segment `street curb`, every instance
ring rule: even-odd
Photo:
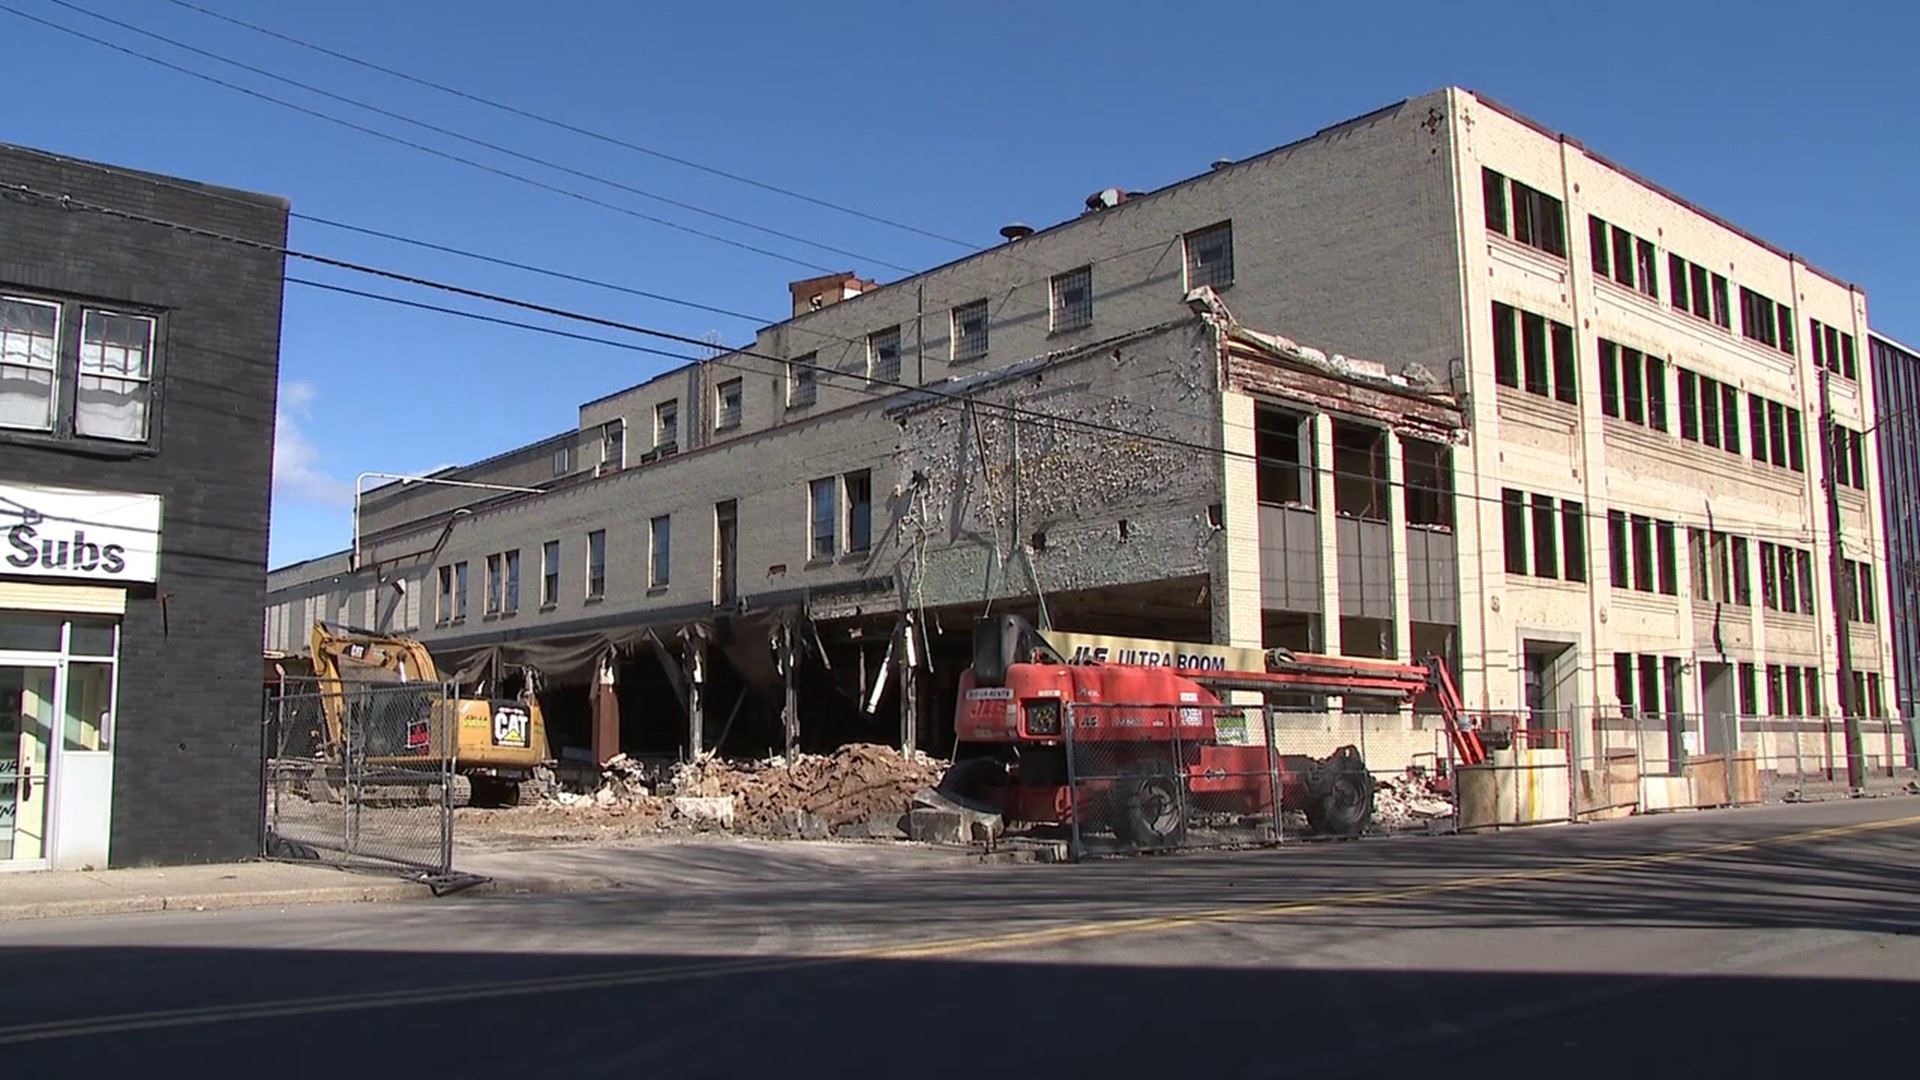
[[[431,897],[431,890],[424,883],[397,882],[322,888],[285,889],[172,896],[143,895],[47,901],[0,907],[0,923],[32,920],[178,911],[210,911],[245,908],[339,903],[393,902]]]

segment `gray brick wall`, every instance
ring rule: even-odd
[[[104,458],[0,435],[0,476],[26,483],[159,494],[165,500],[158,586],[130,595],[123,630],[110,861],[116,866],[242,859],[257,853],[259,753],[260,644],[283,277],[283,257],[169,229],[13,198],[0,199],[0,288],[106,302],[131,302],[165,310],[153,453]],[[20,185],[271,244],[285,244],[288,207],[284,201],[68,162],[28,150],[0,145],[0,186]]]

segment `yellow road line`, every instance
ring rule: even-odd
[[[1733,852],[1920,825],[1920,814],[1641,855],[1579,860],[1534,869],[1456,878],[1400,888],[1328,895],[1307,900],[1211,909],[1170,915],[1108,920],[917,943],[878,945],[807,956],[692,963],[647,970],[528,979],[449,987],[366,992],[244,1005],[222,1005],[83,1018],[0,1027],[0,1045],[292,1016],[308,1016],[393,1006],[419,1006],[532,995],[635,987],[742,975],[774,973],[854,961],[955,957],[1027,946],[1043,946],[1233,922],[1274,920],[1337,908],[1372,905],[1486,887],[1551,880],[1694,860]]]

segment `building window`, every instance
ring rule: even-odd
[[[1732,603],[1749,608],[1752,604],[1751,572],[1750,567],[1750,543],[1745,537],[1730,537],[1732,581]]]
[[[1736,454],[1740,452],[1738,413],[1738,391],[1712,378],[1681,368],[1675,368],[1679,384],[1680,432],[1682,438]]]
[[[606,588],[606,530],[594,530],[587,533],[587,575],[586,596],[590,599],[602,598],[605,594]]]
[[[1763,607],[1784,613],[1810,615],[1814,613],[1815,598],[1812,570],[1812,555],[1810,551],[1763,541],[1759,545]]]
[[[1402,439],[1403,454],[1405,521],[1410,525],[1451,528],[1455,525],[1451,463],[1451,448],[1444,444],[1415,439]]]
[[[452,601],[453,587],[452,566],[440,566],[437,571],[436,624],[445,624],[453,620],[453,605]]]
[[[1660,431],[1670,430],[1667,415],[1667,377],[1665,360],[1657,356],[1601,338],[1598,343],[1603,414]]]
[[[1869,563],[1846,560],[1847,579],[1846,583],[1849,617],[1854,621],[1870,624],[1876,623],[1876,611],[1873,566]]]
[[[810,558],[814,560],[831,559],[837,552],[837,495],[835,478],[828,477],[814,480],[809,484],[809,514]]]
[[[1866,487],[1864,445],[1863,433],[1834,424],[1832,428],[1832,444],[1830,450],[1831,472],[1836,483],[1864,491]]]
[[[1489,229],[1563,259],[1566,255],[1564,211],[1560,200],[1515,180],[1508,179],[1490,169],[1483,169],[1483,197],[1487,202],[1486,218]]]
[[[970,360],[985,356],[989,349],[989,325],[987,300],[980,300],[953,308],[951,316],[951,360],[956,361]]]
[[[1311,425],[1304,417],[1262,405],[1256,405],[1257,498],[1260,503],[1269,505],[1310,507],[1314,505],[1314,448]]]
[[[1627,515],[1622,511],[1608,511],[1608,530],[1611,586],[1617,589],[1631,589],[1630,564],[1629,529]]]
[[[1711,272],[1704,267],[1691,263],[1677,255],[1669,254],[1669,267],[1671,304],[1674,309],[1687,312],[1712,322],[1724,329],[1731,329],[1731,315],[1728,302],[1728,282],[1725,276]]]
[[[601,473],[605,473],[624,469],[624,419],[616,419],[606,423],[602,430]]]
[[[562,444],[554,450],[552,461],[552,476],[557,478],[566,476],[571,470],[571,447]]]
[[[716,387],[716,404],[714,426],[715,431],[724,431],[739,428],[742,422],[742,381],[739,377],[719,383]]]
[[[1093,303],[1090,266],[1053,276],[1051,280],[1051,329],[1057,332],[1082,328],[1091,325],[1093,317]]]
[[[1810,341],[1814,365],[1853,381],[1858,377],[1857,362],[1855,354],[1855,340],[1852,334],[1843,332],[1818,320],[1810,320]]]
[[[1678,596],[1677,545],[1677,533],[1675,523],[1663,520],[1655,522],[1658,562],[1658,589],[1661,594]]]
[[[1495,301],[1493,305],[1496,380],[1504,385],[1525,388],[1528,392],[1570,403],[1577,403],[1576,367],[1571,326]]]
[[[1657,587],[1654,571],[1654,524],[1651,518],[1633,514],[1630,518],[1633,536],[1633,588],[1637,591],[1651,593],[1656,591]]]
[[[1503,489],[1503,524],[1506,571],[1511,574],[1583,582],[1587,579],[1586,566],[1584,508],[1579,502],[1557,500],[1551,496],[1527,493],[1513,489]],[[1532,545],[1531,558],[1528,551],[1529,539]]]
[[[656,404],[654,411],[654,421],[653,444],[656,451],[671,452],[677,449],[678,428],[677,399],[670,399]]]
[[[468,563],[463,560],[454,564],[453,571],[453,621],[460,622],[466,618],[468,609]]]
[[[1793,330],[1793,313],[1791,307],[1777,303],[1770,298],[1745,287],[1740,288],[1741,315],[1741,332],[1746,338],[1778,349],[1790,355],[1794,353]]]
[[[868,335],[868,374],[871,379],[887,383],[897,383],[901,377],[901,331],[897,325]]]
[[[147,440],[151,376],[151,358],[155,321],[149,317],[88,309],[83,312],[74,431],[80,436],[139,442]]]
[[[1224,222],[1187,233],[1183,236],[1187,292],[1205,286],[1217,289],[1231,285],[1234,281],[1234,260],[1232,222]]]
[[[0,295],[0,427],[122,442],[146,442],[150,432],[156,320],[151,316],[80,307],[80,329],[77,357],[72,357],[74,382],[66,384],[60,340],[64,313],[59,302]]]
[[[1597,277],[1608,278],[1657,299],[1658,295],[1656,250],[1652,243],[1595,216],[1589,215],[1591,265]]]
[[[1586,535],[1586,523],[1583,503],[1561,500],[1563,560],[1563,572],[1566,580],[1576,582],[1587,582]]]
[[[715,504],[715,603],[730,603],[738,599],[737,566],[738,528],[737,500],[725,500]]]
[[[59,305],[13,297],[0,297],[0,426],[42,431],[53,430],[56,407],[55,391],[60,313]]]
[[[1527,510],[1525,493],[1515,489],[1503,489],[1503,517],[1505,548],[1505,569],[1508,574],[1524,575],[1528,572],[1529,564],[1527,556]]]
[[[1549,496],[1535,494],[1531,497],[1533,554],[1533,576],[1550,579],[1559,577],[1557,534],[1557,524],[1554,499]]]
[[[548,541],[543,544],[542,553],[542,574],[540,602],[543,608],[551,608],[557,604],[559,592],[560,558],[560,545],[558,541]]]
[[[872,537],[872,488],[870,471],[865,470],[847,473],[843,479],[846,524],[847,550],[853,553],[864,553],[870,549]]]
[[[817,382],[818,362],[816,353],[809,353],[787,362],[787,395],[786,408],[797,409],[812,406],[817,402]]]
[[[517,613],[519,596],[520,568],[520,553],[517,548],[504,553],[505,577],[502,606],[502,613],[507,614]]]
[[[485,613],[488,617],[500,614],[504,581],[504,569],[502,556],[498,554],[490,554],[485,559],[486,577]]]
[[[662,515],[651,518],[649,533],[649,588],[665,588],[669,584],[671,543],[671,515]]]

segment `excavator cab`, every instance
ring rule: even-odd
[[[510,700],[453,695],[444,706],[453,710],[452,723],[443,727],[433,708],[414,696],[380,693],[380,684],[445,682],[426,647],[415,639],[316,621],[310,639],[312,663],[322,689],[320,696],[325,727],[320,740],[328,757],[340,753],[346,717],[352,710],[378,709],[387,712],[377,724],[363,725],[370,759],[392,763],[439,752],[437,731],[452,730],[456,804],[511,805],[522,799],[522,787],[552,762],[540,706],[530,692]],[[404,715],[390,715],[393,709],[405,710]]]

